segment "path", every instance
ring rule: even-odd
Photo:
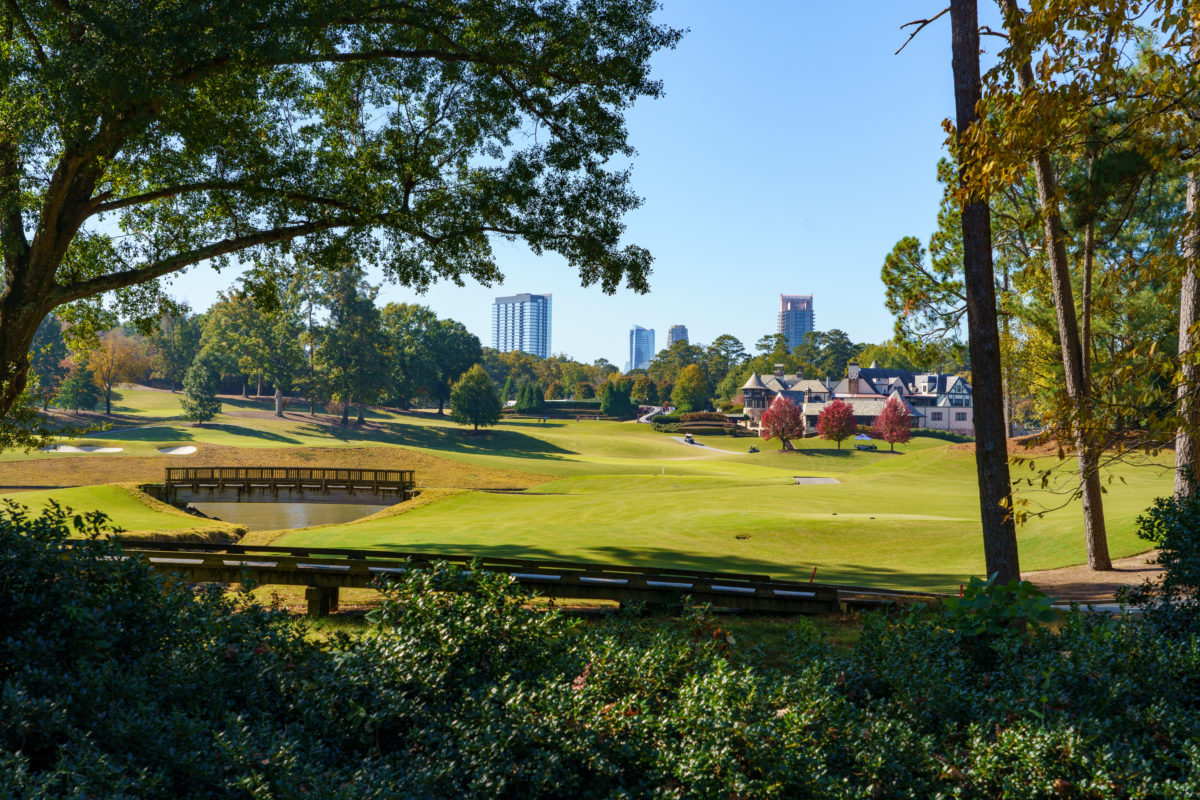
[[[698,442],[689,443],[682,437],[670,437],[674,440],[689,447],[696,447],[706,449],[710,451],[730,454],[741,455],[745,453],[717,448]]]
[[[1153,562],[1158,552],[1152,551],[1135,556],[1113,560],[1113,571],[1098,572],[1089,569],[1086,564],[1041,571],[1026,572],[1021,576],[1055,599],[1068,602],[1111,602],[1120,587],[1141,585],[1146,579],[1157,581],[1162,572],[1162,568]]]
[[[652,418],[662,412],[662,407],[656,406],[650,408],[649,412],[641,416],[637,420],[637,422],[647,424],[651,422]]]

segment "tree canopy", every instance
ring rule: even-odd
[[[265,249],[287,250],[293,242],[371,258],[391,280],[422,289],[438,279],[496,281],[502,276],[493,255],[492,237],[523,241],[536,253],[555,251],[577,269],[584,284],[648,290],[649,252],[621,242],[623,214],[639,205],[622,162],[633,154],[622,115],[639,98],[660,95],[661,85],[650,77],[651,56],[677,42],[681,33],[652,21],[656,3],[639,0],[563,3],[552,0],[434,0],[280,4],[272,0],[213,0],[195,6],[101,0],[88,3],[12,3],[1,12],[8,33],[0,65],[0,245],[6,282],[0,293],[0,415],[12,405],[26,384],[27,352],[38,323],[57,305],[82,302],[80,319],[98,311],[108,291],[134,316],[155,317],[163,301],[157,278],[202,262],[220,265]]]

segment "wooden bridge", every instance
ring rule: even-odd
[[[760,575],[692,570],[485,557],[330,548],[299,548],[159,542],[126,543],[125,552],[131,557],[143,558],[155,571],[178,574],[190,582],[244,583],[305,586],[309,615],[322,616],[337,608],[340,587],[372,588],[377,578],[398,577],[409,569],[427,567],[439,561],[475,569],[509,574],[523,587],[542,596],[563,599],[601,599],[622,602],[638,601],[650,604],[669,604],[684,596],[712,606],[782,614],[817,614],[834,612],[848,604],[877,604],[903,598],[930,598],[934,595],[774,579]]]
[[[160,498],[175,505],[190,502],[311,502],[322,503],[369,502],[400,502],[410,497],[415,486],[415,472],[409,470],[340,469],[281,467],[167,467]]]

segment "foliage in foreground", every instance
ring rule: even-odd
[[[390,588],[366,635],[314,642],[287,618],[151,575],[139,562],[115,559],[117,545],[100,538],[104,522],[53,508],[36,517],[10,505],[0,516],[0,676],[0,783],[11,797],[594,797],[1195,797],[1200,790],[1200,766],[1194,742],[1200,737],[1200,649],[1149,624],[1072,614],[1058,630],[977,629],[931,613],[869,618],[852,653],[834,653],[799,619],[785,668],[771,667],[701,613],[674,625],[628,616],[590,627],[558,614],[524,610],[522,594],[505,577],[443,569],[412,572]],[[60,552],[72,532],[89,534],[66,560]]]

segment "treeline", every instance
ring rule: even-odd
[[[150,331],[118,326],[95,337],[72,339],[70,327],[49,316],[40,327],[31,358],[36,381],[34,392],[44,408],[52,404],[73,410],[93,409],[103,400],[108,414],[117,384],[137,381],[185,391],[185,416],[207,418],[203,412],[188,413],[188,402],[201,403],[221,392],[275,396],[275,413],[280,416],[289,398],[304,397],[310,412],[333,405],[346,423],[353,408],[362,422],[366,405],[377,404],[403,408],[425,401],[443,411],[454,381],[483,358],[481,342],[458,321],[439,318],[426,306],[404,303],[376,304],[377,292],[357,265],[329,274],[292,265],[258,269],[222,294],[207,311],[195,314],[184,306],[162,316]]]

